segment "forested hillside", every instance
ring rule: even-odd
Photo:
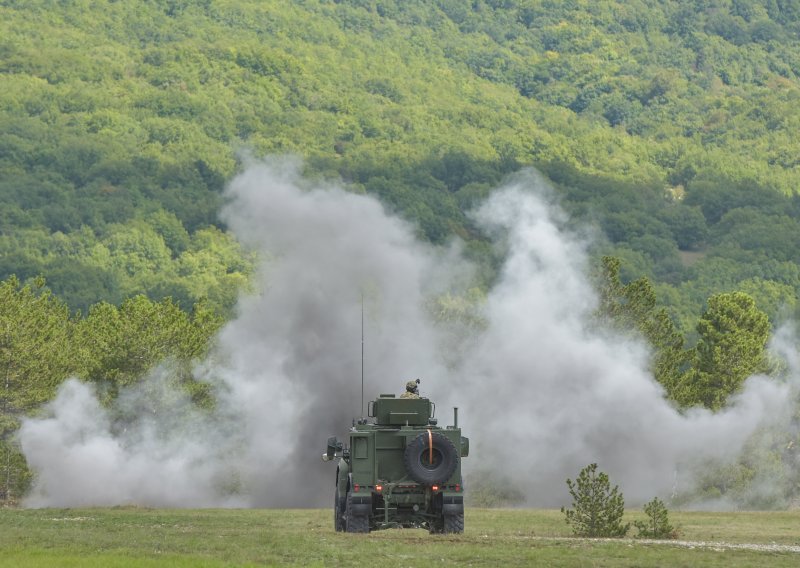
[[[799,311],[800,273],[800,4],[786,0],[605,1],[479,0],[137,0],[0,0],[0,273],[8,294],[42,294],[41,275],[62,319],[79,309],[82,315],[67,325],[86,326],[104,310],[132,310],[131,298],[187,313],[200,301],[203,313],[226,317],[253,270],[253,257],[242,249],[217,218],[223,189],[247,155],[290,154],[302,156],[308,177],[340,182],[351,191],[371,194],[415,224],[421,237],[437,244],[462,238],[469,256],[483,267],[477,288],[491,282],[498,259],[468,212],[508,175],[530,165],[550,179],[574,226],[602,230],[593,253],[619,258],[603,265],[606,313],[637,326],[662,352],[660,379],[676,402],[718,408],[748,373],[766,368],[760,351],[731,374],[733,383],[720,388],[712,378],[723,371],[713,355],[713,319],[728,310],[748,316],[756,329],[748,340],[763,347],[768,331],[759,315],[763,311],[773,325]],[[122,365],[96,353],[60,368],[56,382],[71,372],[86,376]],[[50,386],[34,398],[37,403],[53,394]],[[35,404],[13,403],[15,413]]]
[[[774,317],[783,304],[793,308],[800,281],[798,268],[798,129],[800,9],[791,2],[553,2],[521,1],[185,2],[177,0],[127,2],[77,1],[3,1],[0,58],[3,84],[0,122],[1,276],[46,277],[49,286],[75,309],[143,291],[155,298],[171,295],[185,308],[202,296],[227,307],[248,269],[223,233],[213,232],[221,187],[236,169],[237,151],[299,154],[307,159],[309,173],[348,182],[353,190],[373,193],[418,224],[423,235],[437,243],[455,234],[470,241],[477,255],[483,248],[464,213],[508,173],[528,164],[538,166],[558,185],[572,214],[602,226],[627,278],[646,274],[659,281],[659,296],[688,331],[710,293],[744,288]],[[205,272],[202,285],[187,275]]]

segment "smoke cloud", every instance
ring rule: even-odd
[[[696,463],[711,459],[733,459],[756,428],[773,420],[787,419],[788,387],[762,377],[749,378],[743,391],[725,412],[714,414],[700,409],[681,415],[665,400],[662,389],[647,370],[648,353],[644,345],[595,331],[588,324],[597,299],[587,279],[587,257],[583,247],[562,230],[551,206],[530,191],[544,182],[535,178],[497,193],[477,214],[483,225],[507,235],[508,254],[499,282],[490,293],[485,312],[490,325],[465,363],[470,383],[466,415],[469,427],[480,431],[478,455],[492,463],[508,463],[506,472],[516,484],[531,493],[533,502],[552,506],[564,503],[564,481],[590,462],[597,462],[633,503],[676,491],[676,474],[691,470]]]
[[[126,392],[111,410],[101,407],[89,386],[74,380],[65,383],[44,417],[25,420],[18,437],[37,478],[28,506],[137,504],[155,506],[327,506],[333,498],[333,466],[319,461],[328,435],[345,437],[352,418],[362,417],[362,312],[364,335],[364,390],[368,401],[383,392],[400,392],[407,379],[422,377],[421,391],[437,403],[441,422],[449,420],[441,410],[459,405],[464,434],[471,438],[472,453],[464,462],[465,471],[496,468],[529,495],[529,505],[569,505],[564,480],[596,461],[633,503],[674,492],[676,482],[702,460],[734,458],[758,426],[788,422],[791,384],[754,376],[726,411],[714,414],[701,410],[677,413],[647,370],[648,351],[643,344],[602,332],[589,325],[597,300],[588,279],[586,243],[564,229],[564,217],[550,201],[546,184],[532,171],[501,188],[476,212],[475,220],[505,251],[504,268],[482,307],[485,324],[478,329],[435,322],[426,306],[441,293],[458,293],[471,285],[471,270],[456,245],[442,250],[417,241],[412,226],[385,211],[376,199],[301,179],[298,162],[273,160],[252,165],[231,182],[221,216],[242,243],[260,252],[264,260],[256,279],[257,293],[240,299],[237,316],[220,333],[213,355],[197,366],[196,376],[214,385],[218,403],[213,415],[199,412],[169,386],[169,367],[159,369],[141,386]],[[136,417],[121,430],[110,416],[120,412]]]

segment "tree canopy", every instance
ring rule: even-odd
[[[509,173],[525,166],[537,166],[556,186],[576,222],[597,222],[609,239],[597,253],[619,256],[624,281],[648,275],[658,288],[676,288],[677,293],[658,293],[683,332],[690,332],[707,296],[745,287],[773,319],[787,302],[776,301],[775,285],[796,296],[800,289],[793,236],[798,234],[797,106],[800,65],[797,12],[790,3],[717,1],[673,3],[498,1],[344,0],[209,2],[77,0],[55,4],[42,0],[1,4],[0,65],[4,86],[0,99],[0,231],[7,252],[0,254],[0,278],[15,274],[23,281],[41,274],[71,308],[86,311],[96,300],[117,303],[138,292],[157,300],[170,295],[183,306],[212,295],[223,312],[233,300],[222,291],[247,278],[238,254],[215,257],[202,290],[187,273],[199,266],[193,257],[173,272],[169,266],[188,251],[196,232],[222,226],[216,218],[221,189],[237,168],[237,152],[297,154],[305,158],[308,175],[341,180],[354,191],[369,191],[416,224],[424,238],[441,243],[456,235],[469,242],[482,240],[466,212]],[[98,254],[76,262],[75,253],[46,243],[46,256],[29,241],[79,237],[86,250],[102,244]],[[102,263],[103,246],[114,256],[123,247],[126,258]],[[731,263],[724,282],[715,273],[720,259]],[[222,275],[240,275],[215,288]]]

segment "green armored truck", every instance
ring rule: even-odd
[[[458,409],[454,408],[454,425],[443,428],[438,426],[433,402],[424,397],[397,398],[392,394],[383,394],[369,403],[367,415],[371,418],[358,420],[350,430],[348,447],[334,437],[329,438],[323,461],[337,460],[334,526],[337,531],[360,533],[392,527],[427,528],[430,533],[461,533],[464,529],[464,513],[461,459],[469,454],[469,439],[462,436],[458,424]]]

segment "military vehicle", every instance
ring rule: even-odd
[[[354,422],[349,434],[349,446],[333,437],[329,438],[323,460],[337,462],[334,508],[334,526],[336,531],[362,533],[394,527],[427,528],[430,533],[461,533],[464,529],[464,510],[461,459],[469,454],[469,439],[462,436],[458,424],[458,409],[454,408],[453,425],[442,428],[437,425],[434,403],[425,397],[397,398],[392,394],[383,394],[369,403],[367,415],[373,420],[365,418]]]

